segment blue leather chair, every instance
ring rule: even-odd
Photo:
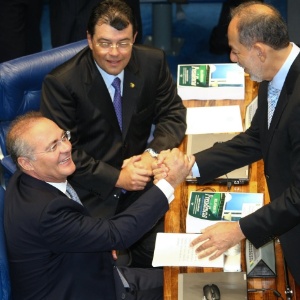
[[[5,173],[2,172],[2,185],[5,185],[5,183],[15,168],[7,154],[5,144],[6,134],[10,124],[17,116],[32,110],[39,110],[40,104],[40,99],[42,83],[46,74],[47,74],[54,68],[72,57],[87,45],[87,39],[45,51],[8,61],[0,64],[0,156],[1,162],[5,167]]]
[[[8,262],[5,244],[4,228],[3,224],[3,220],[4,198],[4,191],[3,187],[0,186],[0,300],[6,300],[10,299],[11,290],[10,286],[9,271]]]

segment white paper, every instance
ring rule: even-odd
[[[223,106],[203,107],[199,107],[187,108],[187,127],[186,134],[200,134],[213,133],[236,132],[242,132],[243,128],[240,109],[240,105],[234,105],[230,106]]]
[[[251,122],[254,116],[258,106],[258,97],[257,97],[253,99],[251,103],[247,106],[246,110],[245,119],[245,130],[249,128],[251,124]]]
[[[200,234],[174,233],[157,233],[155,247],[154,255],[152,263],[153,267],[164,266],[187,266],[210,267],[214,267],[223,268],[224,264],[224,256],[222,255],[215,259],[211,261],[207,258],[199,259],[195,252],[195,248],[190,247],[191,241],[195,239]]]
[[[197,87],[186,87],[178,86],[178,94],[181,98],[183,100],[222,100],[226,99],[233,100],[243,100],[244,98],[245,92],[245,88],[243,87],[226,87],[222,88],[218,87],[214,88],[214,87],[207,88]]]

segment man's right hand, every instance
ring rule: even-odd
[[[138,164],[134,164],[141,161],[141,155],[137,155],[139,156],[134,156],[124,161],[116,186],[117,187],[124,189],[128,191],[132,191],[143,190],[148,182],[152,179],[152,170],[146,169],[147,168],[143,168]]]
[[[188,156],[180,151],[179,149],[175,148],[171,150],[163,151],[159,154],[157,161],[153,165],[153,172],[155,176],[155,182],[162,178],[166,179],[174,188],[179,184],[184,181],[187,176],[188,176],[195,161],[195,157],[192,155]]]

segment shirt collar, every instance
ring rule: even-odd
[[[105,83],[108,89],[111,85],[113,81],[116,77],[119,77],[121,81],[121,92],[123,89],[124,71],[123,69],[118,75],[113,75],[109,74],[99,67],[97,63],[95,61],[97,68],[102,76]]]
[[[271,83],[273,87],[278,89],[281,90],[287,75],[291,66],[298,55],[300,51],[300,49],[296,44],[292,43],[291,43],[293,47],[289,55],[284,63],[278,72],[272,80]]]
[[[66,191],[67,181],[58,183],[54,182],[46,182],[49,184],[60,190],[62,193],[66,194]]]

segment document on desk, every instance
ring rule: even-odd
[[[243,128],[240,107],[239,105],[233,105],[229,106],[221,106],[203,107],[199,107],[187,108],[187,127],[186,134],[204,134],[213,133],[236,132],[242,132]]]
[[[155,247],[154,255],[152,263],[153,267],[170,266],[187,266],[206,267],[210,267],[223,268],[224,264],[224,256],[222,255],[214,260],[211,261],[207,258],[199,259],[195,252],[195,248],[190,247],[191,241],[196,238],[200,234],[174,233],[157,233]]]

